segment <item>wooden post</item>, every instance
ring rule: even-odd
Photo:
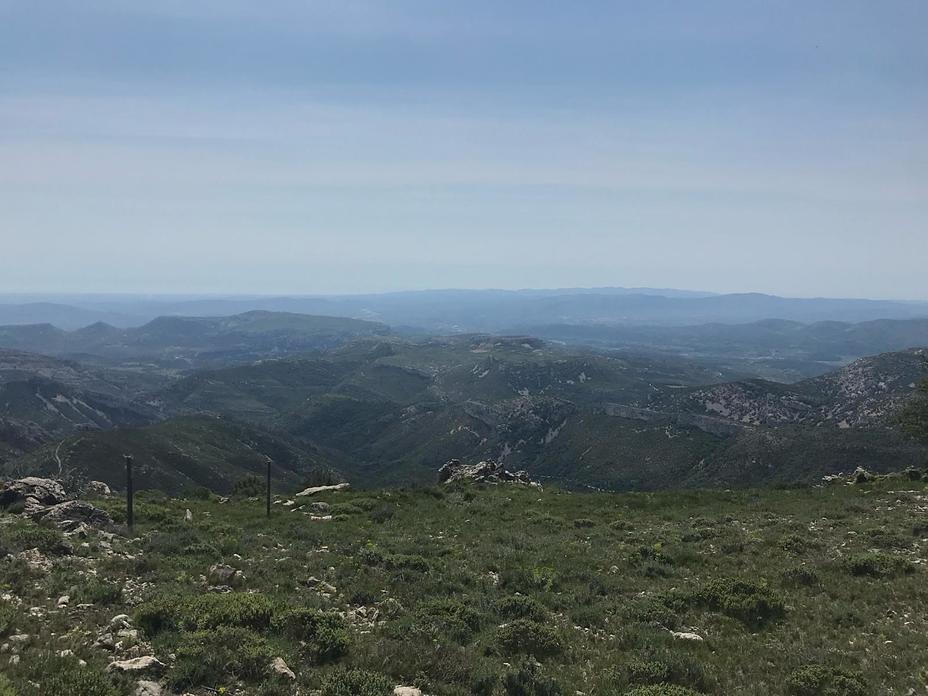
[[[268,518],[271,514],[271,467],[272,461],[270,457],[266,457],[266,512]]]
[[[134,527],[134,498],[133,475],[133,457],[130,455],[124,455],[126,470],[126,502],[127,524],[131,534]]]

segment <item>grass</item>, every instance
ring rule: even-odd
[[[0,586],[38,614],[0,606],[0,623],[38,637],[22,653],[20,664],[3,668],[14,687],[27,695],[48,684],[42,665],[55,663],[60,684],[87,684],[87,693],[128,696],[131,685],[105,675],[106,656],[89,645],[114,614],[127,613],[168,669],[164,681],[178,692],[274,695],[319,690],[323,696],[390,694],[396,684],[414,685],[435,696],[565,694],[663,696],[766,693],[774,696],[904,694],[928,681],[928,586],[923,573],[928,542],[911,531],[924,528],[928,495],[922,482],[891,479],[860,486],[754,491],[700,491],[629,494],[584,494],[506,486],[334,493],[323,499],[340,511],[332,520],[319,521],[277,504],[267,521],[261,501],[140,496],[135,539],[114,538],[110,554],[94,534],[83,554],[49,556],[55,565],[50,573],[29,575],[14,555],[0,562]],[[201,578],[216,561],[242,570],[244,587],[229,593],[209,592]],[[0,516],[0,540],[38,539],[50,551],[61,548],[42,532],[25,532],[22,520]],[[266,665],[281,656],[297,675],[296,687],[271,680]],[[73,589],[93,607],[57,609],[56,597]],[[47,646],[70,650],[89,663],[82,670],[49,654]],[[675,638],[670,630],[696,633],[703,641]],[[182,521],[187,507],[195,513],[192,524]]]

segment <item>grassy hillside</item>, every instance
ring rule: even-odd
[[[69,556],[57,533],[10,516],[0,517],[0,546],[14,554],[0,562],[0,581],[11,596],[0,605],[0,631],[33,636],[15,646],[22,659],[4,671],[22,696],[76,692],[75,683],[96,685],[96,696],[128,696],[133,680],[103,674],[107,662],[133,654],[152,654],[167,665],[162,680],[177,693],[281,696],[285,694],[388,696],[395,685],[413,685],[434,696],[495,695],[769,695],[774,696],[906,694],[922,689],[928,677],[923,656],[928,651],[927,492],[924,482],[898,478],[866,485],[788,490],[638,494],[577,494],[515,486],[339,493],[321,497],[333,517],[321,520],[316,510],[275,505],[271,521],[265,520],[261,502],[169,499],[144,495],[138,504],[135,538],[71,540]],[[116,654],[92,646],[122,612],[131,618]],[[224,594],[207,591],[215,563],[230,564],[234,591]],[[51,564],[50,573],[31,569],[19,552],[35,545]],[[272,678],[267,667],[275,656],[283,658],[297,679]],[[100,502],[118,516],[120,500]],[[69,649],[75,658],[51,655]]]
[[[64,479],[77,481],[100,480],[115,488],[123,489],[125,484],[124,454],[132,454],[135,460],[134,475],[136,488],[177,492],[202,487],[221,493],[229,492],[236,482],[250,475],[257,475],[263,479],[266,473],[265,456],[273,459],[272,475],[275,486],[291,488],[302,484],[310,474],[344,467],[340,459],[304,442],[298,443],[283,435],[213,417],[195,416],[168,420],[145,427],[82,433],[24,456],[8,466],[8,470],[20,475],[57,475],[60,470]]]

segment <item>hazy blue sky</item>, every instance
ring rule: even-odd
[[[671,286],[713,290],[928,299],[928,1],[754,1],[380,0],[285,1],[199,0],[0,0],[0,291],[342,292],[437,287]]]

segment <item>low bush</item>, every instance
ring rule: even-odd
[[[0,637],[3,637],[10,633],[14,627],[19,614],[18,610],[11,604],[5,601],[0,603]]]
[[[41,526],[30,521],[17,520],[16,523],[0,526],[0,548],[10,553],[17,553],[35,548],[44,555],[65,555],[71,553],[71,547],[61,532],[55,529]]]
[[[337,671],[330,674],[323,680],[320,691],[322,696],[390,696],[394,690],[393,682],[380,674],[359,669]]]
[[[238,627],[222,626],[215,629],[182,634],[180,642],[175,651],[176,659],[169,681],[172,688],[179,690],[205,685],[215,685],[229,679],[256,681],[266,675],[270,663],[274,656],[266,641],[250,630]]]
[[[820,579],[817,572],[813,569],[800,566],[788,569],[782,572],[781,577],[781,583],[786,587],[792,588],[801,587],[813,587],[820,584]]]
[[[639,687],[626,692],[625,696],[702,696],[701,692],[677,685],[662,684]]]
[[[420,604],[415,613],[415,624],[417,629],[423,631],[432,636],[446,635],[460,643],[465,643],[480,629],[484,619],[477,611],[458,599],[450,598],[449,599],[433,600]]]
[[[819,665],[808,665],[794,671],[786,679],[787,692],[792,696],[863,696],[870,693],[859,674]]]
[[[537,664],[529,662],[522,665],[518,670],[507,673],[503,678],[502,683],[506,696],[561,696],[566,692],[555,679],[541,675]]]
[[[231,492],[232,496],[241,498],[258,497],[266,493],[266,483],[259,477],[254,475],[250,475],[237,480],[234,484]]]
[[[332,612],[325,612],[309,608],[287,610],[275,617],[272,623],[274,630],[291,639],[305,642],[315,662],[324,662],[337,659],[346,653],[350,642],[347,623],[341,616]]]
[[[162,596],[140,605],[135,611],[135,622],[151,637],[165,630],[181,629],[186,630],[199,630],[223,627],[242,627],[260,631],[269,628],[274,611],[274,605],[266,596],[258,593],[206,594],[186,597]]]
[[[115,604],[121,601],[122,597],[122,589],[117,583],[93,578],[77,588],[75,600],[79,603],[87,603],[99,605],[108,606]]]
[[[914,566],[908,559],[890,554],[873,552],[867,552],[847,557],[844,561],[844,567],[851,575],[878,578],[892,577],[914,571]]]
[[[539,657],[545,657],[560,654],[564,649],[564,644],[557,632],[551,626],[526,619],[516,619],[510,623],[502,626],[497,630],[496,639],[497,645],[504,654],[524,654]]]
[[[38,656],[31,657],[22,680],[18,680],[17,696],[46,696],[64,694],[71,696],[121,696],[122,690],[117,688],[108,676],[101,671],[92,667],[83,665],[74,657],[61,657],[47,652]]]
[[[544,621],[548,616],[548,611],[536,599],[523,595],[512,595],[498,600],[494,605],[494,610],[501,616],[508,619],[516,619],[520,618],[529,619],[535,621]]]
[[[744,580],[725,578],[711,581],[689,596],[691,601],[708,609],[739,620],[752,627],[760,627],[783,616],[785,612],[785,605],[781,596],[767,586]]]
[[[654,647],[622,664],[615,672],[614,685],[621,689],[644,686],[661,685],[672,685],[694,689],[699,691],[710,690],[714,683],[702,662],[692,655],[679,649]]]

